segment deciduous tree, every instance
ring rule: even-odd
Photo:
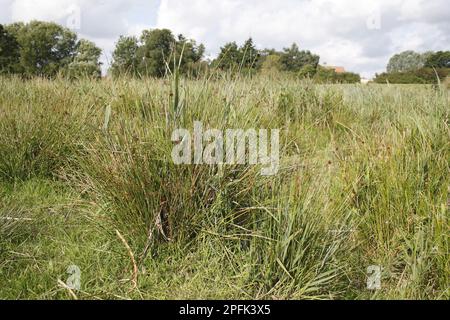
[[[280,61],[285,71],[295,72],[296,73],[300,71],[302,67],[306,65],[310,65],[316,68],[319,62],[320,58],[318,55],[313,54],[309,51],[300,51],[298,45],[295,43],[293,43],[290,48],[285,48],[282,55]]]
[[[20,48],[18,43],[15,37],[5,29],[3,25],[0,24],[0,74],[9,73],[14,73],[18,71],[20,54]]]
[[[425,67],[432,68],[450,68],[450,51],[438,51],[438,52],[431,54],[428,58],[425,64]]]
[[[127,74],[135,77],[138,73],[138,50],[139,46],[138,41],[136,37],[129,37],[121,36],[116,44],[116,46],[112,56],[113,60],[111,70],[113,76],[117,76]]]
[[[68,73],[70,77],[75,78],[87,77],[94,78],[101,78],[101,64],[99,61],[102,51],[101,49],[96,46],[93,42],[81,38],[77,46],[77,50],[76,55],[73,61],[69,64],[68,69]]]
[[[33,21],[27,24],[13,24],[9,29],[16,38],[20,46],[20,61],[22,72],[26,75],[33,76],[35,75],[49,77],[55,76],[58,72],[66,68],[73,59],[76,53],[77,35],[71,31],[57,24],[50,22]]]
[[[391,57],[387,66],[387,73],[400,72],[405,72],[418,70],[424,66],[428,56],[431,54],[427,53],[422,54],[409,50],[395,55]]]

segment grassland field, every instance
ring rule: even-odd
[[[449,218],[450,157],[449,94],[445,87],[406,85],[318,85],[307,81],[260,76],[252,78],[236,78],[185,80],[126,79],[91,81],[0,78],[0,299],[450,299]],[[263,128],[280,130],[280,170],[276,176],[260,176],[258,165],[175,165],[171,159],[172,148],[171,133],[176,128],[192,128],[194,120],[212,128]],[[381,271],[381,289],[372,291],[367,288],[368,269],[377,265]],[[69,266],[79,266],[81,288],[73,291],[67,284]]]

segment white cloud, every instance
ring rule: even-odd
[[[367,76],[383,71],[389,57],[398,49],[406,49],[408,45],[413,49],[421,51],[432,49],[449,49],[449,32],[450,11],[446,11],[447,3],[443,0],[426,1],[420,0],[367,0],[363,1],[345,0],[285,0],[281,2],[274,0],[192,0],[188,1],[172,0],[162,0],[158,15],[157,26],[170,28],[178,33],[182,32],[205,43],[212,53],[216,53],[224,42],[235,40],[241,42],[250,36],[261,46],[280,49],[296,41],[302,48],[309,49],[321,55],[322,59],[330,64],[344,65],[347,69],[360,72]],[[402,34],[406,34],[406,39],[402,39]]]
[[[119,36],[123,34],[138,36],[142,30],[154,27],[164,27],[172,29],[176,33],[182,33],[205,44],[209,53],[214,55],[225,42],[232,41],[242,42],[251,35],[258,46],[280,49],[296,42],[304,49],[308,49],[319,54],[327,64],[343,65],[350,70],[360,72],[366,76],[383,71],[390,56],[399,51],[410,49],[419,51],[432,50],[448,50],[450,45],[450,11],[446,0],[367,0],[361,1],[345,0],[221,0],[0,0],[0,23],[9,23],[14,21],[47,20],[66,24],[74,6],[80,8],[80,27],[77,31],[80,35],[96,42],[104,50],[105,56],[102,61],[107,62]]]
[[[57,20],[63,18],[69,14],[67,8],[72,4],[70,0],[63,0],[55,1],[47,0],[43,1],[23,0],[12,1],[11,8],[11,17],[13,21],[29,21],[34,19],[37,20]]]

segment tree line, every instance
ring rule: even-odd
[[[309,78],[319,82],[329,82],[348,83],[361,81],[359,75],[352,73],[337,73],[332,69],[319,66],[320,56],[307,50],[301,50],[296,43],[280,51],[273,49],[258,50],[251,38],[239,45],[235,42],[226,43],[220,50],[217,58],[210,60],[205,59],[205,46],[182,35],[175,36],[169,29],[143,30],[141,37],[121,36],[117,41],[108,73],[114,77],[126,76],[139,77],[164,77],[173,72],[175,68],[183,75],[194,77],[205,74],[210,74],[222,71],[231,74],[241,73],[253,75],[259,73],[273,75],[285,73],[301,78]],[[101,78],[101,64],[99,60],[102,52],[93,42],[83,39],[78,39],[76,34],[69,29],[52,22],[33,21],[28,23],[15,23],[4,26],[0,24],[0,74],[18,74],[24,77],[38,76],[51,78],[60,75],[72,78],[86,77]]]
[[[297,44],[293,43],[291,46],[280,51],[273,49],[258,50],[251,37],[240,46],[235,42],[230,42],[221,47],[217,58],[211,61],[207,61],[204,56],[205,48],[203,44],[197,45],[196,40],[186,39],[182,34],[175,37],[169,29],[155,29],[153,30],[144,30],[140,38],[129,36],[121,36],[114,51],[111,72],[113,76],[129,75],[139,77],[145,76],[162,77],[173,72],[173,68],[178,68],[182,74],[195,77],[201,74],[222,71],[231,74],[241,73],[253,75],[259,73],[271,74],[288,73],[300,78],[309,78],[320,81],[348,83],[361,81],[359,75],[352,73],[337,74],[334,70],[319,66],[320,57],[307,50],[300,50]]]
[[[78,40],[76,34],[68,29],[51,22],[33,21],[29,23],[14,23],[6,26],[0,25],[0,74],[19,74],[25,77],[39,76],[44,77],[53,77],[59,74],[63,74],[70,77],[78,77],[82,76],[97,77],[101,77],[101,65],[99,61],[102,51],[92,42],[84,39]]]
[[[436,83],[438,78],[442,81],[443,80],[450,75],[450,51],[436,51],[438,52],[428,51],[423,53],[419,53],[414,51],[408,50],[395,55],[391,57],[387,66],[387,71],[381,74],[377,74],[374,80],[377,83],[410,84],[431,84]]]

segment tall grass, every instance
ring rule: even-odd
[[[17,180],[25,181],[34,177],[53,177],[57,175],[59,170],[72,158],[78,150],[78,141],[89,136],[90,127],[89,116],[91,106],[87,105],[81,110],[73,109],[77,93],[72,90],[71,83],[61,83],[57,90],[51,82],[43,80],[37,80],[32,83],[24,83],[18,78],[11,79],[0,79],[0,84],[3,88],[0,97],[0,180],[12,181]]]
[[[280,78],[274,79],[262,77],[249,78],[184,80],[175,74],[173,79],[81,81],[76,82],[0,79],[0,180],[10,194],[16,185],[34,179],[51,180],[54,185],[62,184],[80,196],[68,200],[83,204],[78,223],[94,230],[90,244],[108,240],[114,251],[122,251],[113,230],[119,230],[135,253],[140,272],[138,285],[135,297],[175,297],[167,288],[178,288],[178,297],[226,297],[277,299],[370,298],[448,298],[450,279],[448,204],[449,168],[449,102],[446,90],[423,86],[338,85],[328,86]],[[175,165],[171,158],[171,132],[176,128],[192,129],[194,121],[202,121],[206,127],[219,129],[248,128],[281,129],[281,171],[276,177],[261,177],[257,166],[239,165],[231,166]],[[93,286],[82,289],[87,298],[94,293],[104,297],[124,294],[122,281],[111,287],[99,278],[105,274],[90,275]],[[367,266],[382,266],[382,290],[370,291],[366,289]],[[122,266],[129,263],[127,255],[114,255],[110,263]],[[149,267],[166,280],[159,286],[145,271]],[[13,231],[13,226],[0,225],[5,240]],[[0,208],[0,219],[10,213]],[[14,270],[5,276],[15,277]]]

